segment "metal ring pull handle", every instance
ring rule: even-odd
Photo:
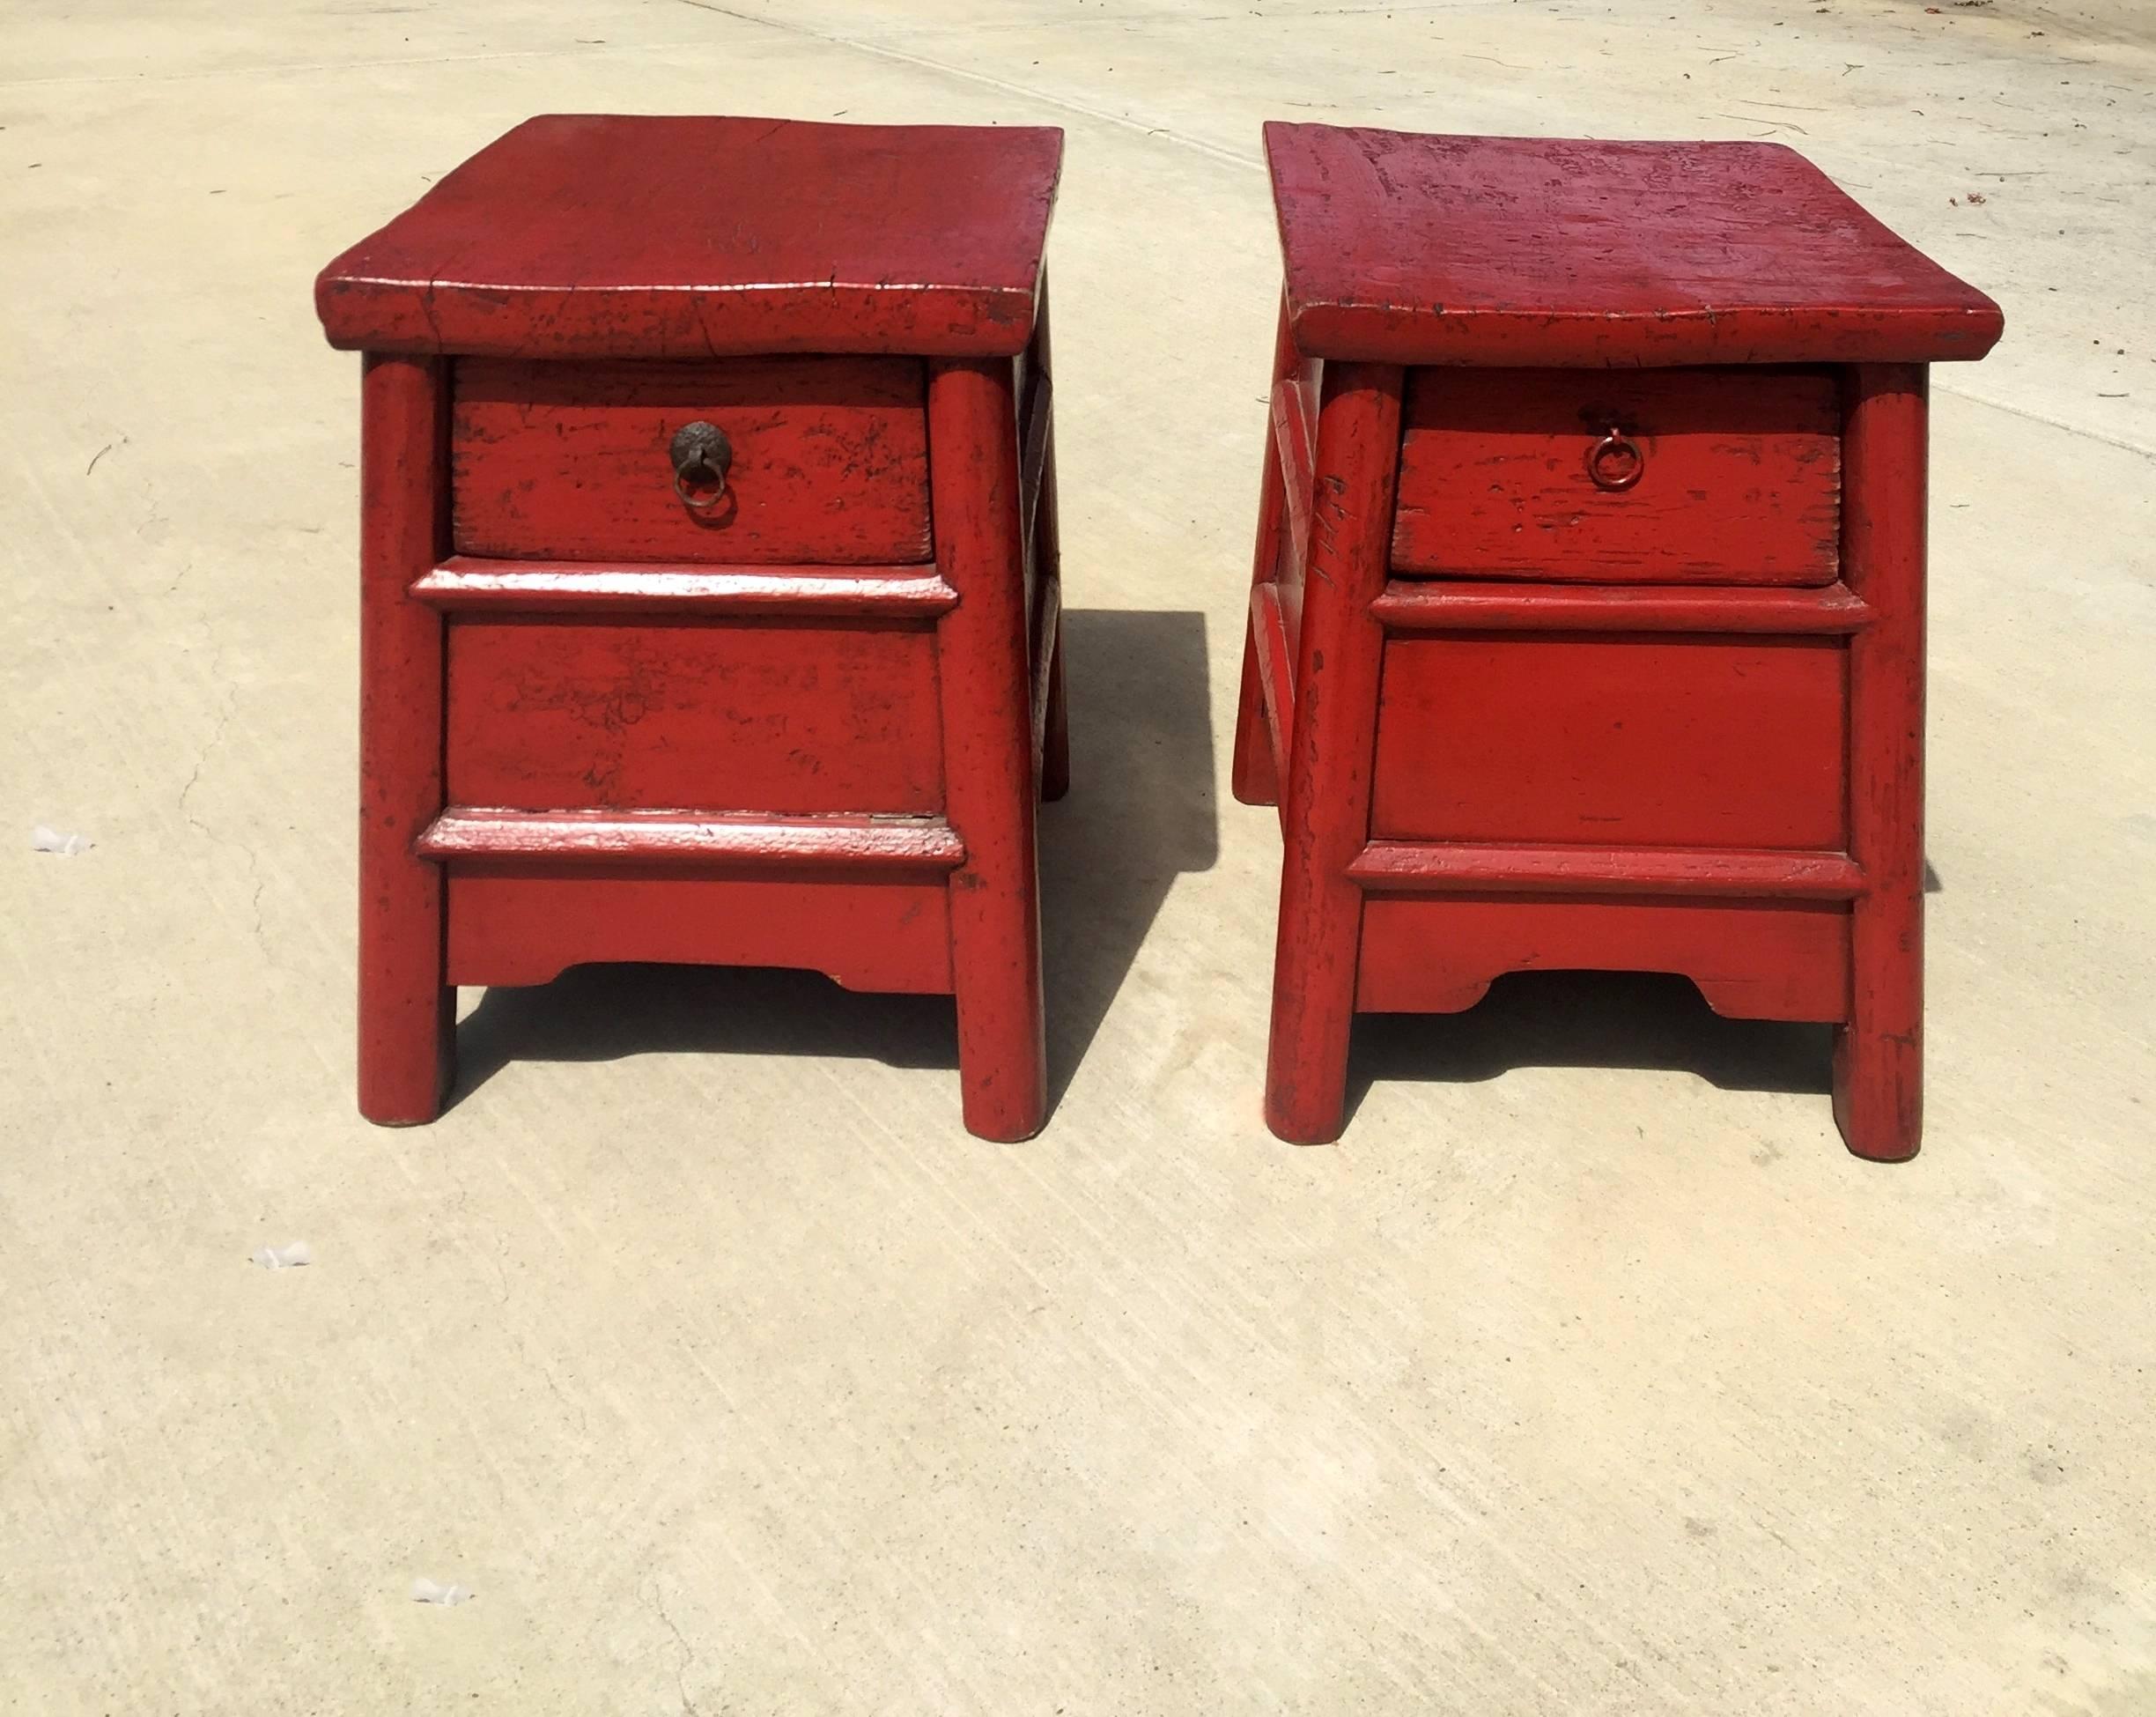
[[[1634,486],[1644,473],[1645,456],[1640,447],[1613,425],[1605,436],[1589,449],[1585,461],[1588,474],[1598,489],[1618,492]]]
[[[673,466],[676,492],[683,504],[698,512],[709,512],[726,499],[727,474],[734,457],[732,443],[723,430],[707,421],[698,420],[683,426],[672,438],[668,454]]]

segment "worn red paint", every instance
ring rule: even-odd
[[[1020,1139],[1037,1130],[1045,1113],[1046,1087],[1034,801],[1037,787],[1028,633],[1015,381],[1009,364],[991,359],[943,359],[932,366],[929,391],[937,564],[960,598],[940,628],[939,663],[947,811],[966,846],[966,858],[952,877],[949,905],[966,1125],[984,1138]]]
[[[1316,1142],[1339,1135],[1352,1013],[1464,1010],[1508,970],[1565,967],[1682,972],[1724,1014],[1835,1024],[1835,1114],[1853,1151],[1885,1159],[1913,1153],[1920,1133],[1924,365],[1983,354],[2001,328],[1996,307],[1889,234],[1796,155],[1759,146],[1543,143],[1271,125],[1266,132],[1287,268],[1233,779],[1238,798],[1281,804],[1285,848],[1266,1115],[1281,1137]],[[1631,487],[1597,487],[1586,460],[1613,428],[1646,455]]]
[[[1055,128],[847,125],[736,117],[552,115],[528,120],[447,175],[407,213],[336,258],[317,280],[316,305],[331,344],[351,350],[524,359],[615,358],[687,360],[779,353],[873,353],[1015,357],[1031,341],[1041,258],[1060,168],[1062,134]]]
[[[481,557],[782,564],[925,562],[930,558],[927,430],[922,365],[916,359],[854,358],[746,359],[702,363],[517,363],[478,359],[457,365],[453,438],[454,548]],[[695,420],[713,423],[730,438],[733,456],[724,503],[705,513],[685,507],[671,489],[666,445],[676,429]]]
[[[1638,584],[1666,582],[1819,584],[1832,581],[1839,553],[1839,411],[1835,380],[1830,372],[1422,370],[1410,375],[1392,563],[1402,574]],[[1641,468],[1632,487],[1614,492],[1596,486],[1584,455],[1613,427],[1639,450]]]
[[[609,866],[472,861],[448,864],[447,976],[455,985],[529,985],[549,981],[573,965],[612,961],[733,966],[779,966],[817,969],[848,988],[891,994],[949,994],[955,984],[946,877],[939,866],[918,880],[743,877],[717,865],[701,873],[674,864]]]
[[[1837,848],[1844,843],[1844,652],[1838,639],[1718,635],[1462,633],[1391,640],[1386,645],[1370,817],[1372,836],[1686,847]]]
[[[1275,972],[1293,978],[1275,984],[1271,1029],[1267,1122],[1284,1138],[1314,1140],[1335,1135],[1340,1123],[1362,927],[1363,892],[1347,870],[1368,839],[1376,711],[1384,638],[1370,606],[1384,583],[1398,459],[1401,376],[1398,367],[1329,362],[1324,374],[1315,456],[1308,572],[1295,656],[1293,716],[1281,723],[1286,737],[1282,785],[1285,841]]]
[[[1616,633],[1638,632],[1805,634],[1855,633],[1871,623],[1872,612],[1842,582],[1805,588],[1734,586],[1708,589],[1661,586],[1597,586],[1497,582],[1398,581],[1374,603],[1377,618],[1393,633],[1484,631]]]
[[[1510,879],[1479,893],[1447,894],[1439,901],[1389,894],[1369,902],[1356,1005],[1364,1011],[1451,1012],[1474,1005],[1495,977],[1514,970],[1565,968],[1618,971],[1679,971],[1689,977],[1715,1010],[1732,1017],[1800,1022],[1835,1017],[1846,1009],[1851,914],[1838,903],[1672,897],[1625,899],[1597,888],[1576,895],[1515,892]]]
[[[443,880],[439,868],[414,855],[413,843],[443,808],[443,623],[440,616],[406,595],[447,548],[447,364],[436,359],[370,355],[363,363],[361,393],[360,810],[358,837],[358,1102],[365,1114],[385,1124],[410,1124],[432,1119],[447,1090],[454,1011],[443,966]]]
[[[938,817],[835,816],[782,818],[648,811],[567,810],[536,812],[459,808],[437,818],[417,840],[416,851],[435,860],[543,861],[550,864],[675,863],[727,870],[906,871],[957,868],[965,848],[949,825]]]
[[[965,1122],[989,1138],[1026,1137],[1046,1114],[1033,805],[1067,782],[1046,295],[1040,259],[1060,156],[1060,132],[578,116],[523,125],[324,272],[316,294],[331,341],[365,351],[359,1103],[377,1121],[422,1122],[436,1114],[452,1068],[452,985],[537,983],[580,961],[628,960],[807,966],[861,989],[956,994]],[[698,514],[675,493],[671,438],[696,418],[719,425],[735,448],[723,506]]]
[[[1891,1158],[1912,1153],[1920,1136],[1923,902],[1923,777],[1928,384],[1923,366],[1900,365],[1860,366],[1848,377],[1845,442],[1850,491],[1843,518],[1844,579],[1879,618],[1850,640],[1850,853],[1865,871],[1869,886],[1852,911],[1850,1000],[1835,1047],[1835,1111],[1850,1147],[1865,1155]]]
[[[876,618],[930,622],[956,604],[956,593],[928,566],[771,567],[698,564],[629,565],[542,561],[509,562],[451,555],[410,588],[413,596],[440,610],[511,614],[641,612],[838,619]]]
[[[1399,364],[1592,369],[1708,364],[1916,363],[1982,357],[2002,331],[1998,307],[1897,238],[1795,151],[1773,144],[1622,142],[1423,135],[1274,122],[1264,130],[1281,230],[1293,337],[1303,356]]]
[[[451,803],[558,808],[755,810],[783,814],[927,813],[941,809],[943,792],[934,631],[924,627],[696,619],[633,626],[601,615],[498,618],[455,617],[447,630],[447,793]]]

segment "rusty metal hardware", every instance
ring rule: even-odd
[[[698,420],[681,427],[670,440],[668,454],[674,470],[676,492],[683,503],[701,513],[716,507],[726,497],[727,475],[734,455],[732,443],[724,431],[708,421]]]
[[[1600,489],[1617,492],[1630,488],[1639,481],[1644,471],[1645,455],[1637,444],[1613,426],[1588,451],[1585,463],[1590,479]]]

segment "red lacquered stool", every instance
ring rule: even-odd
[[[981,1136],[1016,1140],[1041,1127],[1045,1100],[1033,801],[1066,781],[1044,243],[1061,154],[1056,130],[852,127],[740,119],[545,116],[509,132],[321,275],[317,305],[332,344],[363,351],[362,762],[359,1104],[373,1121],[415,1124],[435,1116],[451,1074],[454,986],[535,984],[579,962],[613,960],[807,966],[861,990],[956,994],[965,1124]]]
[[[1722,1014],[1835,1024],[1835,1113],[1852,1151],[1906,1158],[1920,1138],[1926,365],[1982,357],[2002,331],[1997,307],[1886,231],[1799,156],[1776,145],[1632,144],[1436,137],[1276,123],[1266,130],[1287,274],[1233,780],[1244,803],[1281,804],[1285,841],[1266,1112],[1281,1138],[1324,1142],[1341,1129],[1350,1024],[1355,1011],[1451,1012],[1472,1006],[1503,972],[1555,968],[1670,971],[1688,975]]]

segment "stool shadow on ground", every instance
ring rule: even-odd
[[[1080,610],[1063,615],[1074,760],[1070,796],[1041,810],[1040,864],[1052,1111],[1092,1040],[1177,874],[1209,868],[1218,855],[1203,614]],[[454,1106],[513,1061],[605,1062],[643,1054],[681,1053],[876,1059],[894,1067],[956,1069],[955,1017],[951,998],[851,992],[816,971],[660,965],[594,965],[572,968],[548,985],[488,989],[459,1028]]]
[[[1691,1071],[1721,1088],[1822,1095],[1829,1090],[1832,1026],[1728,1018],[1715,1013],[1688,979],[1676,975],[1584,971],[1511,973],[1497,979],[1482,1003],[1453,1015],[1365,1015],[1355,1021],[1348,1095],[1350,1117],[1377,1080],[1481,1083],[1521,1067],[1569,1067]]]
[[[793,969],[718,967],[657,964],[610,964],[574,966],[549,984],[488,989],[459,1029],[454,1105],[511,1062],[527,1061],[605,1062],[646,1054],[679,1053],[878,1059],[893,1067],[956,1069],[955,1018],[949,997],[866,994],[847,990],[820,973]]]
[[[1040,850],[1050,1092],[1057,1103],[1088,1051],[1178,875],[1209,870],[1219,855],[1205,615],[1198,611],[1075,610],[1062,615],[1073,758],[1069,796],[1043,809]]]

